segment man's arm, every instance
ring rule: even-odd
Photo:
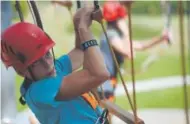
[[[71,74],[67,76],[63,79],[59,94],[56,99],[59,100],[68,100],[78,96],[93,89],[94,88],[98,87],[99,85],[109,78],[109,74],[107,70],[102,56],[100,50],[98,46],[92,46],[94,47],[89,47],[88,49],[84,51],[84,57],[83,70],[78,71]],[[83,41],[87,41],[93,39],[92,35],[91,34],[86,32],[87,33],[82,33],[85,35],[89,35],[84,38],[83,37]],[[70,53],[70,58],[72,58],[75,56],[73,52],[71,55]]]
[[[89,91],[98,86],[110,77],[109,73],[106,68],[103,57],[98,46],[92,46],[90,47],[84,51],[84,56],[83,69],[79,71],[71,73],[71,74],[65,77],[64,78],[58,94],[56,98],[56,100],[68,100],[81,95],[82,94]],[[78,10],[75,16],[79,19],[79,27],[77,27],[78,33],[79,31],[80,39],[81,43],[83,43],[93,39],[93,37],[89,27],[90,26],[92,21],[91,18],[91,14],[94,9],[94,8],[85,7]],[[72,59],[72,58],[77,55],[73,54],[70,54],[70,58]],[[79,18],[77,16],[78,14]]]
[[[73,71],[81,67],[83,63],[84,59],[84,52],[81,50],[80,45],[80,40],[79,33],[77,29],[75,29],[75,48],[68,54],[71,60],[72,64],[72,69]]]

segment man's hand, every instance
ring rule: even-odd
[[[101,23],[101,22],[103,18],[102,12],[101,9],[99,9],[95,10],[92,14],[92,19],[100,23]]]
[[[90,6],[85,6],[85,7],[78,9],[78,10],[75,14],[73,19],[75,20],[73,20],[75,28],[76,29],[80,28],[78,27],[80,26],[81,27],[88,28],[92,23],[92,17],[91,19],[92,15],[91,17],[93,10],[94,12],[94,7]]]
[[[95,10],[94,6],[85,6],[85,7],[78,9],[78,10],[74,16],[74,21],[73,19],[74,23],[75,29],[79,28],[80,25],[80,27],[84,27],[88,28],[92,23],[92,20],[94,20],[98,22],[100,22],[103,18],[102,13],[100,9],[96,10]]]

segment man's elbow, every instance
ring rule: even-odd
[[[110,74],[107,69],[101,69],[103,70],[96,75],[97,79],[101,82],[103,82],[109,79],[111,75]]]
[[[108,70],[107,69],[103,72],[105,73],[102,73],[103,76],[102,77],[104,81],[108,80],[111,76]]]

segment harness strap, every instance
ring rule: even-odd
[[[110,80],[113,87],[116,88],[117,84],[117,79],[114,77],[113,76]]]
[[[108,109],[104,109],[101,115],[97,120],[95,124],[109,124],[108,118],[107,118],[109,113]]]
[[[21,97],[20,95],[19,102],[23,105],[27,104],[26,103],[25,99],[24,98],[25,95],[28,89],[32,83],[32,80],[30,80],[26,78],[25,77],[23,84],[24,92],[22,92]]]
[[[82,96],[85,100],[86,101],[90,104],[93,109],[95,110],[98,105],[98,103],[94,96],[90,93],[86,93],[82,94]]]

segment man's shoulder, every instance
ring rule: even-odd
[[[72,64],[70,58],[68,54],[67,54],[65,55],[64,55],[60,57],[56,60],[55,65],[57,73],[59,73],[63,75],[67,74],[72,72]]]
[[[44,98],[48,96],[50,96],[58,91],[59,88],[61,84],[62,80],[61,76],[58,76],[54,77],[46,78],[44,79],[33,83],[28,90],[29,91],[28,94],[29,92],[28,96],[30,93],[30,97],[32,97],[34,99],[38,99],[40,101],[39,99]]]
[[[34,82],[31,86],[32,90],[33,89],[39,90],[38,89],[42,90],[44,88],[45,89],[49,87],[51,88],[55,83],[56,85],[56,82],[60,82],[61,81],[61,77],[58,75],[54,76],[56,77],[51,77],[45,78],[41,80]]]

